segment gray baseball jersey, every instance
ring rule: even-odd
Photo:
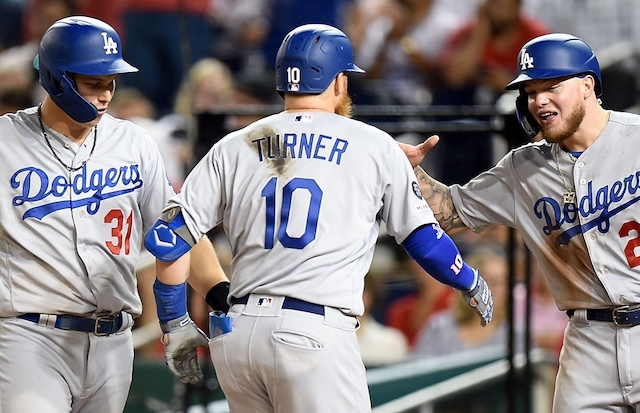
[[[640,223],[638,206],[640,183],[640,116],[618,112],[611,112],[610,120],[598,139],[575,160],[555,144],[543,142],[529,144],[511,151],[494,167],[463,186],[453,185],[450,189],[456,209],[465,225],[478,232],[494,224],[506,225],[517,229],[536,258],[546,276],[547,282],[561,310],[580,308],[600,308],[640,302],[640,278],[638,274],[640,263]],[[576,203],[563,203],[563,196],[571,187],[575,187]]]
[[[81,146],[45,126],[52,147],[65,164],[76,167],[88,159],[87,164],[75,172],[68,172],[53,155],[44,138],[40,127],[36,107],[0,117],[0,129],[5,150],[0,151],[0,167],[4,177],[0,185],[0,234],[0,318],[30,313],[89,315],[93,313],[114,313],[123,310],[137,317],[141,312],[141,303],[137,290],[135,270],[144,232],[156,221],[159,212],[174,193],[170,185],[156,144],[141,128],[128,121],[122,121],[105,114],[100,121],[94,148],[94,129]]]
[[[340,309],[348,315],[362,315],[363,278],[369,269],[381,222],[386,222],[386,231],[400,243],[419,226],[437,221],[422,197],[410,165],[394,139],[383,131],[358,121],[333,114],[309,112],[283,112],[263,119],[220,140],[191,172],[178,195],[168,205],[181,205],[189,231],[197,239],[222,222],[234,255],[231,265],[231,295],[237,297],[258,293],[292,297],[314,303]]]

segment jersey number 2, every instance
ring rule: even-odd
[[[640,224],[635,221],[628,221],[623,224],[619,232],[619,237],[625,237],[630,235],[632,231],[637,235],[629,241],[625,247],[624,251],[630,268],[633,268],[640,265],[640,258],[635,251],[637,247],[640,247]]]
[[[282,205],[278,214],[276,202],[277,178],[273,176],[263,189],[262,196],[266,198],[266,219],[265,242],[265,249],[271,249],[274,247],[276,234],[276,217],[279,213],[280,223],[277,233],[277,239],[286,248],[302,249],[316,238],[318,219],[323,193],[317,183],[313,179],[298,178],[294,178],[285,185],[282,190]],[[292,210],[293,197],[294,191],[307,191],[310,195],[310,201],[307,207],[306,223],[304,233],[299,237],[293,237],[287,234],[287,228]],[[296,214],[303,209],[296,208]]]

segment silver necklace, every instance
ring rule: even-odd
[[[573,185],[568,185],[563,173],[561,169],[559,164],[559,160],[560,144],[557,144],[556,148],[555,155],[556,166],[562,181],[565,191],[563,195],[563,204],[575,204],[576,200],[576,194]],[[572,154],[568,153],[569,157],[574,164],[577,160]]]
[[[55,159],[67,170],[70,172],[75,172],[83,168],[91,158],[96,146],[97,138],[97,124],[94,128],[94,140],[92,148],[89,155],[86,160],[83,161],[80,166],[74,168],[64,163],[54,150],[51,144],[46,131],[43,124],[41,113],[41,104],[40,104],[37,111],[40,127],[46,142]]]

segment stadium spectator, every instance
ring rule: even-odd
[[[428,324],[433,315],[449,307],[449,303],[453,295],[453,289],[437,281],[428,273],[406,255],[405,264],[415,284],[415,291],[391,302],[386,312],[385,319],[386,325],[401,331],[406,337],[411,348],[415,345],[418,333]]]
[[[364,279],[365,283],[363,296],[364,308],[364,314],[359,317],[360,327],[356,332],[363,362],[367,368],[380,366],[403,361],[409,353],[409,346],[407,338],[400,330],[383,324],[376,319],[373,314],[375,307],[383,303],[385,294],[384,279],[388,274],[384,272],[392,269],[393,265],[383,266],[376,264],[376,256],[381,249],[376,246],[376,251],[370,271]]]
[[[504,87],[516,74],[516,60],[522,44],[534,37],[548,32],[546,26],[541,22],[521,12],[521,0],[484,0],[477,12],[476,16],[449,37],[438,60],[444,80],[434,91],[433,105],[493,105],[504,92]],[[506,151],[508,144],[503,137],[499,139],[489,130],[485,131],[444,134],[439,150],[439,178],[448,184],[467,182],[470,178],[492,166]],[[505,149],[496,154],[496,147]]]
[[[434,357],[460,353],[481,348],[493,348],[507,350],[508,340],[508,321],[507,317],[509,288],[508,287],[508,263],[500,246],[486,244],[477,246],[471,253],[466,255],[466,260],[478,269],[487,282],[493,294],[494,302],[494,310],[492,322],[483,328],[477,324],[474,313],[469,313],[464,307],[468,307],[465,302],[454,298],[449,308],[433,316],[430,322],[419,333],[411,354],[422,357]],[[516,323],[516,349],[521,352],[524,347],[521,323]]]
[[[356,20],[351,28],[355,33],[364,31],[364,35],[360,34],[361,40],[355,47],[360,65],[365,69],[369,87],[375,89],[379,99],[392,101],[384,103],[417,104],[431,104],[431,87],[436,81],[440,71],[435,64],[449,36],[465,21],[435,0],[387,0],[379,4],[377,9],[379,16],[369,21],[364,30],[357,26],[361,24]],[[359,15],[357,10],[350,15]]]
[[[251,94],[240,89],[232,73],[226,64],[214,58],[204,58],[195,63],[182,81],[175,100],[173,113],[164,117],[161,121],[166,122],[166,126],[187,140],[191,145],[191,152],[184,154],[187,170],[191,168],[210,148],[216,141],[229,132],[236,130],[248,124],[258,118],[251,116],[232,115],[221,113],[208,113],[222,106],[244,104],[257,104],[261,102]]]
[[[160,116],[170,113],[181,81],[193,63],[205,57],[212,56],[213,32],[209,16],[211,5],[210,0],[192,0],[188,1],[170,0],[129,0],[122,15],[123,33],[123,46],[127,60],[140,69],[140,74],[126,79],[126,85],[140,90],[155,106]]]
[[[6,49],[0,53],[0,90],[8,88],[30,88],[33,102],[42,101],[46,93],[38,84],[37,72],[33,66],[33,60],[37,53],[40,39],[46,30],[57,20],[74,14],[78,11],[73,0],[35,0],[27,3],[24,13],[24,42],[11,48]],[[0,14],[6,12],[1,9]]]
[[[492,104],[504,91],[504,87],[516,74],[515,62],[522,45],[532,38],[548,33],[549,29],[540,21],[522,13],[520,6],[522,0],[485,0],[479,9],[475,18],[468,22],[447,40],[447,45],[439,59],[442,66],[442,73],[448,87],[441,99],[446,99],[453,104]],[[456,92],[452,99],[451,90]]]

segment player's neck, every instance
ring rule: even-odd
[[[334,79],[329,86],[321,94],[303,94],[285,93],[284,97],[285,105],[284,110],[288,112],[301,111],[312,111],[319,112],[336,113],[340,103],[342,88],[346,91],[346,80],[341,85]]]
[[[288,112],[310,111],[319,112],[335,113],[335,109],[331,102],[314,97],[308,96],[293,96],[285,98],[285,105],[284,110]]]
[[[91,124],[80,124],[72,119],[58,106],[47,96],[42,104],[41,111],[42,122],[48,127],[81,145],[89,134],[93,127]]]
[[[560,143],[565,150],[573,152],[583,152],[595,142],[599,138],[609,122],[610,112],[599,107],[594,115],[587,114],[578,131],[571,137]]]

